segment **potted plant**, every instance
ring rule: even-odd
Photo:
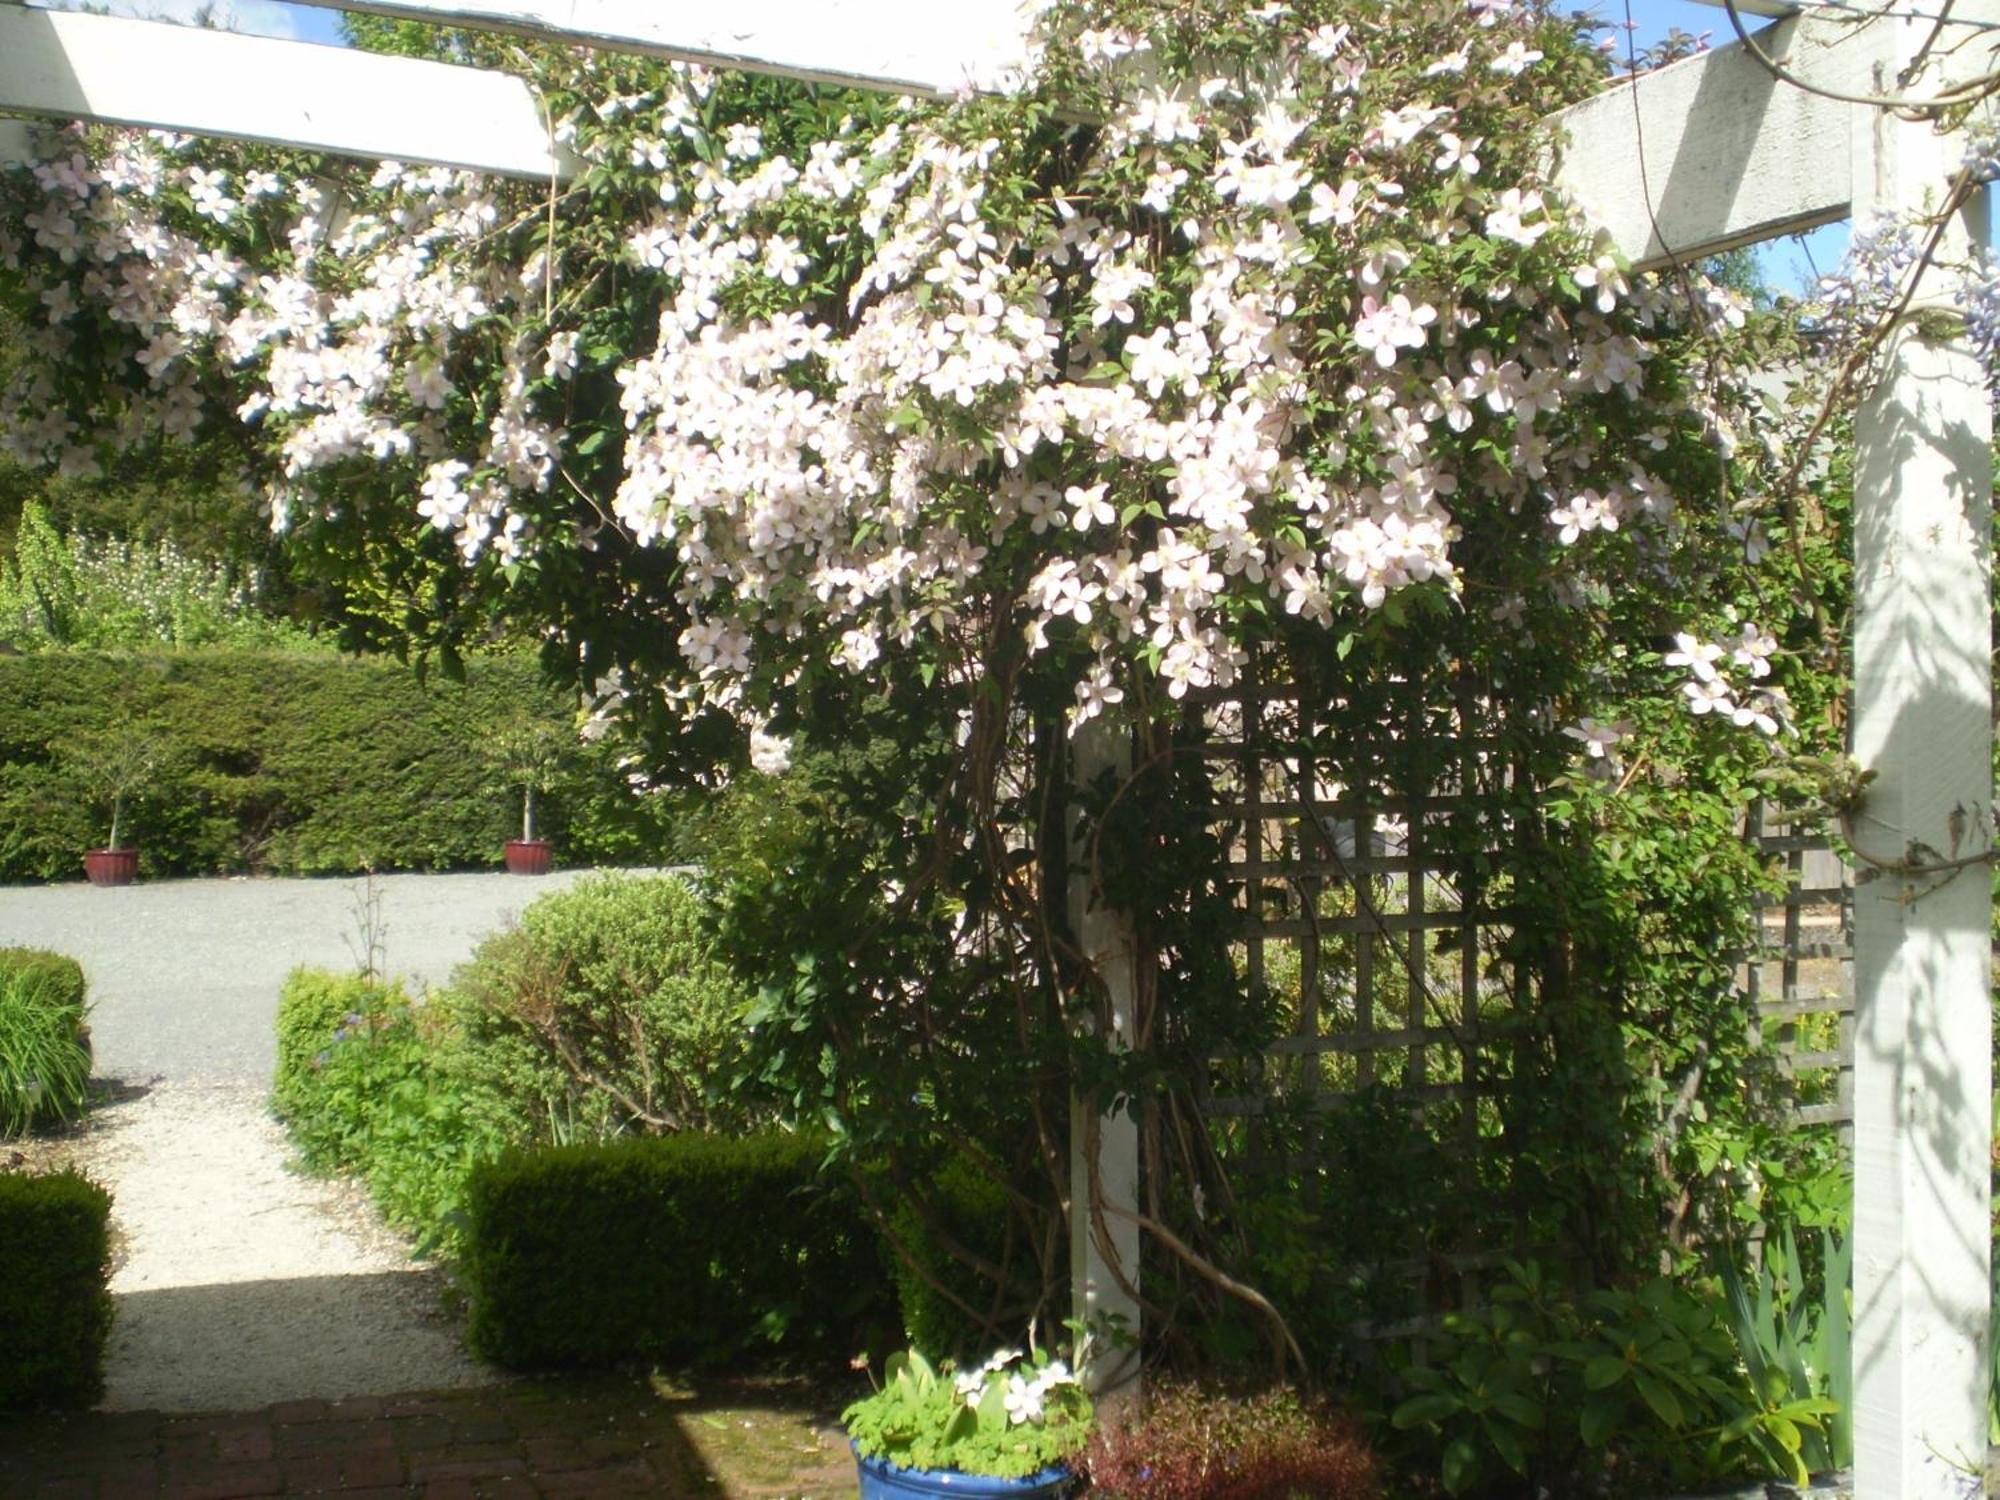
[[[104,846],[84,850],[83,859],[86,878],[95,886],[128,886],[136,876],[138,848],[123,843],[128,805],[161,773],[171,755],[167,742],[155,729],[137,724],[111,740],[69,750],[63,757],[86,798],[98,808],[108,810],[109,836]]]
[[[524,716],[503,729],[494,742],[494,757],[511,784],[523,791],[521,837],[506,842],[503,855],[508,872],[520,875],[544,875],[552,866],[552,845],[536,835],[536,796],[552,791],[573,746],[573,738],[560,724]]]
[[[1012,1500],[1054,1500],[1072,1494],[1079,1480],[1071,1462],[1090,1438],[1094,1417],[1091,1399],[1067,1364],[1038,1349],[1028,1355],[1012,1349],[999,1351],[977,1368],[959,1374],[949,1362],[935,1367],[915,1349],[890,1356],[880,1389],[848,1407],[842,1417],[858,1462],[861,1500],[904,1500],[928,1496],[1008,1497]]]

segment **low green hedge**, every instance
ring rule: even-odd
[[[769,1133],[737,1138],[685,1134],[506,1154],[473,1170],[462,1275],[469,1297],[469,1341],[479,1355],[516,1369],[585,1366],[638,1357],[682,1365],[713,1364],[759,1348],[804,1356],[848,1355],[892,1325],[896,1312],[875,1236],[848,1188],[820,1173],[823,1144],[807,1138]]]
[[[984,1314],[997,1309],[1003,1322],[1012,1322],[1012,1310],[1035,1302],[1031,1256],[1020,1246],[1010,1258],[1007,1237],[1010,1209],[1006,1190],[966,1161],[952,1159],[934,1171],[924,1185],[930,1211],[928,1218],[907,1202],[887,1211],[892,1238],[902,1253],[885,1244],[885,1257],[896,1289],[905,1331],[911,1345],[933,1355],[976,1361],[993,1348],[995,1332],[963,1310],[966,1305]],[[996,1285],[949,1251],[937,1235],[938,1229],[970,1253],[1017,1273],[1015,1284],[1006,1287],[995,1309]]]
[[[105,842],[108,817],[76,763],[85,751],[138,739],[157,752],[158,770],[125,812],[146,876],[251,870],[290,874],[492,866],[520,825],[520,794],[493,766],[487,748],[523,717],[567,724],[568,710],[529,658],[510,656],[473,660],[463,684],[419,677],[400,663],[312,654],[205,649],[150,656],[68,652],[0,658],[0,881],[76,879],[82,850]],[[537,799],[542,829],[565,863],[642,864],[660,860],[668,832],[658,801],[633,794],[610,746],[579,746],[553,789]]]
[[[91,1057],[86,1019],[86,991],[83,971],[76,961],[58,953],[31,948],[0,948],[0,1138],[79,1117],[84,1112]]]
[[[467,1181],[475,1162],[497,1154],[507,1139],[502,1111],[455,1064],[462,1050],[447,1013],[412,1001],[399,987],[326,971],[299,969],[289,975],[279,1000],[278,1067],[272,1099],[306,1165],[363,1177],[386,1220],[413,1233],[418,1253],[456,1252]]]
[[[108,1290],[110,1197],[102,1188],[73,1172],[38,1176],[0,1172],[0,1409],[89,1405],[102,1394],[105,1347],[112,1321],[112,1300]]]
[[[393,990],[362,975],[302,967],[291,970],[280,991],[276,1023],[277,1066],[272,1100],[279,1115],[289,1121],[313,1110],[326,1054],[343,1031],[346,1018],[381,1010]]]

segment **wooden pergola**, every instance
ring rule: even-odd
[[[1985,237],[1984,192],[1960,210],[1901,323],[1889,335],[1856,421],[1853,757],[1874,777],[1852,835],[1871,871],[1856,896],[1855,1323],[1857,1493],[1865,1500],[1938,1500],[1978,1493],[1986,1452],[1990,1099],[1990,885],[1985,864],[1926,874],[1922,866],[1992,843],[1990,404],[1985,375],[1966,343],[1923,314],[1952,306],[1954,266]],[[1783,17],[1757,37],[1768,62],[1733,44],[1626,83],[1557,117],[1568,141],[1557,180],[1634,264],[1651,269],[1841,219],[1925,211],[1959,166],[1960,138],[1874,101],[1918,95],[1994,69],[2000,0],[1888,0],[1871,8],[1742,1],[1740,11]],[[575,169],[525,82],[465,68],[99,16],[34,11],[0,0],[0,110],[231,136],[352,155],[444,164],[545,181]],[[739,0],[727,7],[682,7],[646,0],[310,0],[343,9],[651,54],[892,92],[942,95],[1001,84],[1021,55],[1021,26],[1007,0]],[[1100,1118],[1096,1161],[1072,1160],[1072,1183],[1097,1178],[1099,1194],[1072,1193],[1075,1311],[1138,1318],[1128,1287],[1138,1263],[1136,1136],[1130,1117],[1113,1107]],[[1120,922],[1076,892],[1078,925],[1122,1017],[1131,1016],[1131,948]],[[1120,763],[1123,749],[1100,732],[1078,743],[1080,771]],[[0,119],[0,157],[21,152],[20,127]]]

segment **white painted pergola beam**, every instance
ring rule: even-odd
[[[40,11],[0,2],[0,110],[59,119],[78,119],[222,136],[359,157],[421,162],[545,181],[571,175],[577,162],[552,142],[544,109],[524,79],[470,68],[157,22],[81,13]],[[0,122],[0,161],[26,155],[25,131],[15,122]]]
[[[946,97],[964,88],[995,88],[1023,56],[1025,25],[1014,0],[732,0],[723,4],[688,4],[670,0],[301,0],[301,3],[434,24],[505,32],[545,41],[568,42],[837,85]]]
[[[1740,43],[1731,43],[1631,80],[1557,114],[1552,120],[1565,139],[1555,177],[1565,192],[1635,266],[1650,269],[1841,220],[1849,214],[1853,197],[1850,143],[1859,107],[1827,99],[1776,80]],[[1851,25],[1807,15],[1784,20],[1759,33],[1760,45],[1804,79],[1839,92],[1858,93],[1868,89],[1868,54]]]

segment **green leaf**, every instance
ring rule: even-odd
[[[1479,1480],[1481,1467],[1478,1451],[1470,1441],[1460,1438],[1448,1443],[1443,1451],[1441,1467],[1441,1480],[1447,1492],[1454,1496],[1462,1494]]]
[[[1402,1431],[1416,1426],[1436,1424],[1448,1419],[1463,1409],[1463,1404],[1456,1396],[1438,1392],[1411,1397],[1398,1406],[1392,1416],[1392,1425]]]
[[[1677,1429],[1683,1425],[1685,1416],[1680,1402],[1671,1389],[1643,1371],[1634,1369],[1633,1381],[1641,1396],[1659,1419],[1670,1428]]]
[[[1517,1430],[1510,1426],[1489,1420],[1483,1420],[1481,1426],[1484,1433],[1502,1459],[1515,1474],[1525,1474],[1527,1466],[1527,1451],[1526,1446]]]
[[[1626,1360],[1615,1355],[1601,1354],[1590,1359],[1584,1369],[1584,1383],[1587,1390],[1596,1391],[1605,1390],[1623,1380],[1632,1368]]]
[[[1593,1449],[1603,1447],[1617,1426],[1623,1405],[1619,1400],[1601,1394],[1584,1401],[1579,1420],[1579,1433],[1585,1445]]]
[[[978,1416],[980,1430],[989,1433],[1000,1433],[1005,1431],[1008,1425],[1008,1415],[1005,1403],[1005,1381],[989,1378],[979,1401]]]
[[[1541,1404],[1528,1396],[1517,1391],[1503,1391],[1494,1396],[1491,1404],[1493,1409],[1518,1426],[1531,1430],[1539,1431],[1545,1425],[1545,1413]]]

